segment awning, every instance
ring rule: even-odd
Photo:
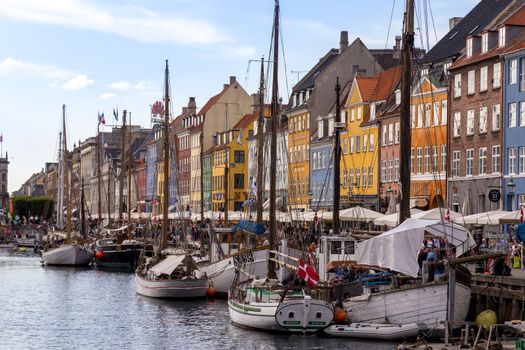
[[[394,214],[387,215],[374,219],[374,224],[380,226],[385,225],[390,227],[394,227],[398,225],[399,219],[399,213],[392,213]],[[410,212],[412,217],[416,214],[423,211],[414,208],[410,210]]]
[[[407,219],[401,224],[393,229],[382,234],[364,241],[357,244],[356,253],[357,260],[359,264],[377,266],[390,269],[416,278],[419,268],[417,260],[422,244],[425,231],[434,236],[445,237],[447,241],[456,246],[457,256],[460,256],[476,245],[471,234],[463,227],[454,223],[427,220]]]
[[[510,212],[501,210],[495,210],[497,211],[492,211],[474,214],[472,215],[466,216],[462,218],[461,217],[454,220],[456,222],[462,224],[467,224],[490,225],[499,225],[499,219],[505,216]]]
[[[521,208],[520,210],[516,210],[511,212],[509,212],[505,215],[499,218],[499,222],[500,224],[511,223],[516,223],[520,222],[521,214]]]
[[[340,221],[362,221],[367,222],[385,216],[382,214],[377,212],[360,206],[350,208],[346,209],[340,211]]]
[[[443,220],[447,214],[447,210],[450,217],[450,220],[455,220],[462,217],[462,214],[459,213],[445,208],[435,208],[433,209],[419,212],[412,216],[413,219],[432,220]]]
[[[162,274],[171,275],[172,272],[183,262],[186,257],[185,255],[169,255],[163,260],[159,263],[151,268],[150,270],[154,272],[157,276]]]

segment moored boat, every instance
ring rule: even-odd
[[[92,250],[79,244],[67,244],[42,252],[42,261],[44,265],[51,266],[51,265],[58,266],[87,266],[92,262],[93,254]]]
[[[107,270],[134,272],[138,266],[140,255],[144,250],[146,256],[152,256],[153,250],[151,244],[146,246],[143,242],[136,240],[124,240],[120,244],[116,238],[108,238],[106,239],[101,239],[96,241],[95,246],[95,265],[98,269]]]
[[[417,337],[419,332],[425,329],[425,324],[418,323],[400,324],[385,324],[363,323],[352,323],[345,325],[333,325],[324,330],[325,333],[335,337],[358,338],[381,340],[397,340]]]
[[[290,297],[282,302],[276,310],[275,317],[276,321],[282,328],[292,332],[309,333],[321,331],[330,325],[334,317],[334,309],[331,304],[319,299],[314,299],[304,294],[302,297]]]

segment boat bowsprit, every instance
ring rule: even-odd
[[[396,324],[384,324],[362,323],[351,323],[346,325],[333,325],[324,330],[325,333],[335,337],[360,338],[386,340],[396,340],[400,339],[413,338],[417,337],[418,333],[428,327],[422,323]]]

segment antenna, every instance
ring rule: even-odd
[[[297,83],[299,82],[300,78],[300,74],[309,72],[307,71],[301,71],[291,70],[291,74],[297,74]]]

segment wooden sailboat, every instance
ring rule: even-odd
[[[169,133],[169,108],[170,104],[169,89],[169,76],[168,61],[166,60],[165,76],[164,121],[163,147],[164,151],[163,197],[162,206],[163,210],[162,231],[159,250],[158,254],[151,258],[145,259],[145,263],[138,267],[136,273],[136,289],[137,293],[145,296],[157,298],[175,298],[179,299],[196,298],[205,298],[208,292],[209,284],[208,279],[204,273],[199,270],[190,254],[168,255],[164,255],[164,250],[167,246],[168,225],[169,171],[169,154],[170,150]]]
[[[60,160],[65,178],[60,181],[64,183],[64,191],[66,195],[66,205],[67,209],[66,226],[66,243],[56,248],[46,250],[42,252],[42,261],[44,265],[78,266],[84,266],[89,265],[92,261],[93,255],[93,251],[82,244],[75,240],[73,241],[71,236],[72,226],[71,219],[72,219],[70,191],[69,173],[67,155],[67,143],[65,119],[65,105],[63,105],[63,129],[62,136],[63,142],[60,154],[62,156]],[[59,207],[58,210],[62,211],[63,209]]]

